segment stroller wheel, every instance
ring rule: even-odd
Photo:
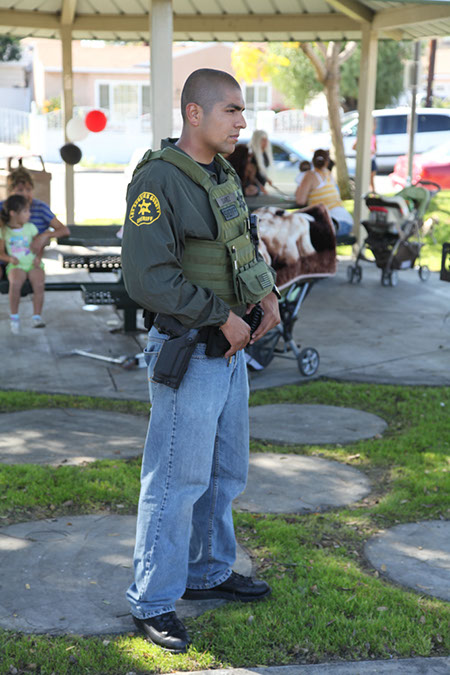
[[[390,272],[385,271],[383,270],[381,277],[381,284],[384,286],[389,286],[390,284]]]
[[[362,279],[362,268],[360,265],[356,265],[355,268],[355,272],[354,276],[355,280],[356,283],[360,283]]]
[[[349,283],[353,283],[353,282],[355,275],[355,267],[352,265],[351,265],[347,267],[347,279]]]
[[[424,282],[428,280],[431,274],[429,269],[428,266],[420,266],[418,271],[420,279]]]
[[[393,287],[397,286],[398,284],[398,271],[396,270],[392,270],[389,276],[389,284]]]
[[[319,354],[316,349],[312,348],[304,348],[299,354],[297,358],[298,363],[298,367],[301,374],[307,377],[314,375],[317,371],[320,361]]]

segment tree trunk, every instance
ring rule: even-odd
[[[336,166],[337,181],[342,199],[347,199],[351,196],[341,128],[340,113],[340,64],[350,56],[355,47],[355,43],[348,43],[344,51],[340,52],[341,42],[329,42],[326,49],[323,44],[319,47],[322,59],[309,43],[301,43],[300,47],[310,59],[317,73],[319,81],[323,84],[325,94],[327,99],[328,115],[332,140],[333,156]]]
[[[344,142],[342,138],[341,119],[340,113],[339,70],[337,55],[333,53],[328,60],[327,76],[324,83],[325,95],[327,97],[328,111],[328,119],[330,123],[331,138],[333,146],[333,158],[336,163],[336,168],[337,182],[342,199],[349,199],[351,195],[348,178],[347,163],[345,159]]]

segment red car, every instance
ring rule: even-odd
[[[425,180],[437,183],[443,190],[450,189],[450,142],[423,153],[414,156],[412,175],[412,185],[421,180]],[[394,170],[389,176],[394,184],[405,187],[407,172],[407,156],[405,155],[399,157],[395,165]]]

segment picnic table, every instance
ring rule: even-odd
[[[114,247],[121,246],[121,240],[117,235],[121,226],[113,224],[111,225],[69,225],[70,236],[58,239],[58,246],[106,247]]]
[[[256,196],[246,196],[245,199],[250,212],[262,207],[273,206],[284,209],[293,209],[298,208],[294,195],[284,197],[278,194],[261,194]]]

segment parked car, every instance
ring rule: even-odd
[[[312,154],[308,155],[299,151],[294,145],[283,139],[269,135],[271,141],[274,163],[274,181],[278,184],[280,181],[284,185],[292,183],[292,188],[295,184],[295,177],[298,173],[300,161],[307,160],[311,160]],[[125,170],[125,177],[127,184],[130,182],[134,169],[148,148],[138,148],[133,152],[129,162]],[[240,135],[238,144],[248,144],[250,140],[250,136],[246,135]]]
[[[271,142],[274,164],[274,168],[278,170],[298,168],[300,161],[311,160],[312,155],[306,152],[302,152],[290,142],[286,140],[268,133]],[[238,144],[248,144],[250,141],[250,137],[246,134],[240,134]]]
[[[438,146],[427,152],[414,156],[412,170],[412,182],[413,184],[421,180],[436,182],[441,188],[450,190],[450,142]],[[398,159],[395,165],[393,173],[389,176],[394,184],[405,187],[408,168],[408,159],[407,155],[402,155]]]
[[[396,161],[399,156],[408,152],[409,137],[407,132],[408,108],[397,108],[393,109],[375,110],[372,115],[376,121],[377,155],[377,164],[380,170],[392,170]],[[417,131],[415,135],[415,152],[420,153],[426,152],[436,146],[450,141],[450,109],[443,109],[417,108]],[[353,148],[357,135],[358,117],[343,126],[342,130],[346,157],[350,160],[348,165],[354,164],[356,152]]]
[[[408,108],[395,108],[373,111],[373,116],[376,121],[377,151],[377,163],[379,170],[383,172],[392,171],[398,156],[408,153],[409,137],[407,132]],[[420,153],[425,152],[440,144],[450,140],[450,109],[417,108],[418,125],[415,137],[415,152]],[[356,151],[352,148],[357,137],[358,115],[354,116],[342,125],[343,138],[345,154],[350,175],[354,174],[356,163]],[[306,151],[319,148],[331,148],[331,136],[328,132],[327,133],[311,134]]]

